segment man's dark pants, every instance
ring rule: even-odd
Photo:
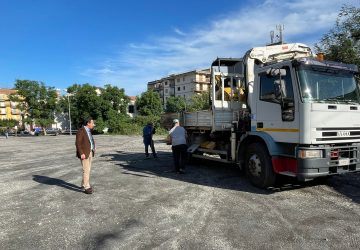
[[[180,145],[172,146],[172,149],[174,161],[175,171],[177,172],[184,169],[185,167],[187,156],[187,146],[186,144],[182,144]]]
[[[153,138],[148,139],[149,138],[144,139],[145,150],[145,154],[147,158],[149,156],[148,147],[150,146],[152,153],[154,157],[157,157],[155,149],[153,140],[151,139]]]

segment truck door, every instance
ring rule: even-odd
[[[254,94],[258,96],[258,101],[256,107],[256,131],[262,131],[270,134],[275,141],[280,142],[296,143],[299,139],[299,121],[298,108],[294,96],[294,87],[290,67],[288,66],[277,67],[268,68],[267,70],[259,72],[256,77],[257,86],[259,86]]]

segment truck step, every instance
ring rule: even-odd
[[[189,153],[193,153],[199,148],[200,144],[192,144],[192,145],[188,147],[187,152]]]
[[[226,155],[227,153],[227,151],[225,150],[217,150],[211,149],[201,148],[196,149],[201,152],[210,153],[217,154]]]
[[[197,158],[205,159],[208,160],[220,162],[225,163],[231,164],[235,163],[233,161],[229,161],[225,159],[222,159],[208,156],[193,154],[192,153],[192,157]]]

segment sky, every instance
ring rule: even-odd
[[[130,96],[139,95],[146,90],[148,82],[163,78],[171,74],[209,68],[212,61],[217,57],[242,57],[244,53],[252,47],[263,46],[270,42],[270,31],[277,31],[276,26],[281,24],[284,28],[283,35],[285,42],[301,42],[313,47],[335,24],[338,13],[344,4],[360,7],[360,0],[206,0],[139,0],[135,1],[101,0],[0,0],[0,88],[13,88],[16,80],[30,80],[42,82],[47,86],[63,90],[74,84],[89,84],[99,87],[109,84],[125,89],[125,94]]]

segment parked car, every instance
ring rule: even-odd
[[[60,134],[61,132],[61,130],[57,128],[48,128],[45,130],[47,135],[54,135],[56,136]]]
[[[67,129],[61,132],[63,133],[61,134],[66,135],[70,135],[70,131],[71,130]],[[76,135],[76,134],[78,130],[74,129],[72,129],[71,132],[72,135]]]

